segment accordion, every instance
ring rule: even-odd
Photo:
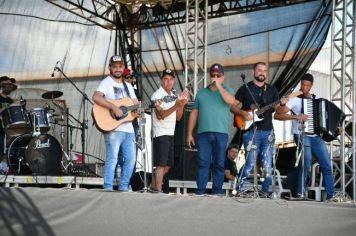
[[[308,115],[308,119],[305,123],[305,134],[315,134],[320,136],[324,141],[328,142],[334,140],[338,135],[338,127],[340,127],[345,119],[345,114],[336,105],[331,102],[327,100],[322,98],[316,99],[303,98],[303,113]]]

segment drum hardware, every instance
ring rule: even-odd
[[[63,92],[59,91],[49,91],[47,92],[46,92],[42,94],[42,98],[47,99],[53,99],[51,100],[61,97],[63,94]]]

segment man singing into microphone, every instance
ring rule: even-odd
[[[243,144],[247,155],[246,162],[239,175],[241,181],[237,187],[236,191],[240,192],[245,181],[254,165],[254,155],[261,158],[260,162],[264,170],[267,171],[262,187],[262,191],[265,193],[269,193],[269,186],[271,181],[270,174],[273,151],[270,147],[273,146],[273,133],[272,114],[278,105],[266,111],[263,115],[263,120],[255,123],[249,127],[249,128],[243,135]],[[231,111],[237,115],[241,116],[246,121],[254,121],[253,114],[250,109],[257,109],[274,102],[278,101],[279,97],[277,89],[273,86],[266,83],[267,75],[267,65],[263,62],[257,62],[253,68],[253,75],[254,79],[241,87],[240,88],[235,95],[237,101],[236,105],[232,107]],[[251,149],[252,143],[256,149],[255,152]],[[242,103],[241,109],[237,106]]]
[[[233,89],[223,83],[224,81],[224,68],[219,64],[213,64],[210,69],[211,84],[207,87],[199,90],[195,98],[194,105],[189,117],[186,142],[188,146],[195,145],[193,133],[197,120],[198,122],[197,133],[196,138],[198,151],[197,164],[197,188],[196,195],[201,196],[205,194],[207,184],[209,176],[209,172],[211,160],[213,161],[213,183],[212,192],[216,195],[223,195],[222,187],[224,179],[224,166],[225,152],[228,140],[228,125],[229,121],[230,107],[236,103],[233,93],[234,93]]]

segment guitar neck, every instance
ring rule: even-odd
[[[136,105],[127,106],[127,110],[130,111],[137,110],[140,106],[140,104],[134,104]],[[142,102],[141,105],[142,108],[144,108],[148,107],[149,103],[150,102]]]
[[[260,115],[262,114],[274,106],[280,103],[280,100],[276,101],[268,105],[263,107],[257,111],[256,110],[256,115]]]
[[[161,99],[158,99],[155,101],[170,102],[174,101],[178,98],[175,96],[167,96]],[[140,104],[136,104],[134,105],[128,106],[127,109],[128,111],[137,110],[139,108]],[[149,107],[149,105],[153,102],[149,101],[146,101],[148,102],[143,102],[141,103],[141,107],[145,108]]]

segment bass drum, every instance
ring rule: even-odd
[[[34,137],[30,134],[25,134],[15,138],[11,143],[9,147],[7,156],[8,162],[10,168],[14,174],[25,174],[32,173],[40,175],[54,175],[59,174],[61,169],[62,154],[62,149],[60,144],[53,136],[46,134],[39,135]]]

